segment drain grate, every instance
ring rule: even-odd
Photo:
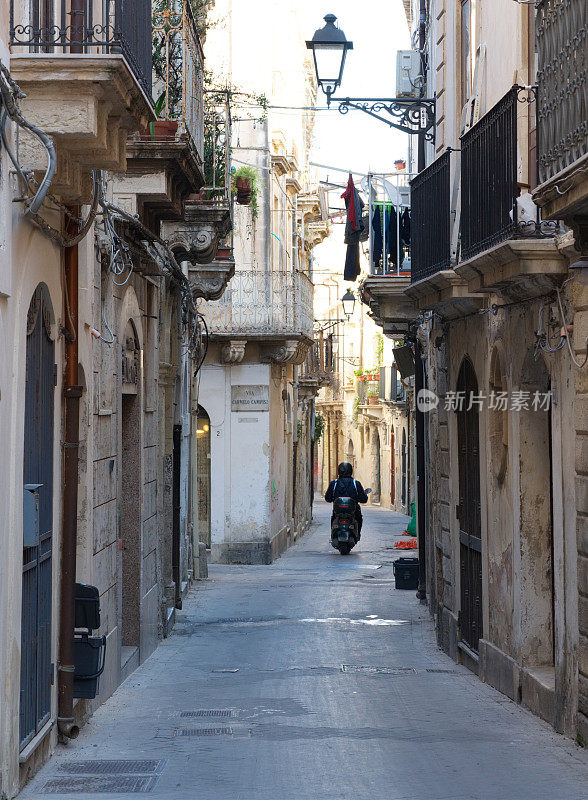
[[[235,710],[229,709],[200,709],[193,711],[187,711],[181,712],[180,717],[186,718],[187,717],[224,717],[233,718],[237,716]]]
[[[161,774],[165,765],[165,760],[88,760],[86,761],[66,762],[59,765],[58,771],[64,773],[71,775],[107,775],[111,776],[122,775],[148,775]]]
[[[153,776],[139,776],[83,777],[70,777],[56,778],[49,781],[43,786],[43,792],[49,794],[65,794],[69,793],[84,794],[115,794],[148,793],[154,788],[157,779]]]
[[[219,727],[217,728],[202,728],[178,729],[174,732],[176,736],[187,737],[198,737],[221,736],[233,736],[233,727]]]
[[[341,672],[377,674],[402,675],[412,675],[417,674],[417,670],[413,668],[393,668],[362,665],[342,665]]]

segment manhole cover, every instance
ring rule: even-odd
[[[236,712],[231,709],[200,709],[193,711],[185,711],[180,714],[181,717],[226,717],[233,718],[236,716]]]
[[[89,760],[87,761],[66,762],[59,765],[58,771],[73,775],[146,775],[161,774],[165,765],[165,760]]]
[[[413,668],[393,668],[362,665],[342,665],[341,672],[358,673],[380,674],[401,675],[412,675],[417,674],[417,670]]]
[[[227,736],[233,736],[233,729],[230,727],[220,727],[218,728],[203,728],[179,729],[175,731],[175,736],[190,737]]]
[[[116,794],[145,793],[149,792],[154,788],[157,779],[152,776],[139,776],[85,777],[70,777],[56,778],[47,782],[43,788],[43,793],[66,794],[70,793],[83,794]]]

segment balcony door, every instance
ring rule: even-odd
[[[460,621],[461,639],[472,651],[477,652],[482,632],[482,560],[479,432],[479,413],[476,405],[470,403],[470,398],[478,393],[478,383],[472,362],[466,358],[462,363],[457,384],[457,392],[464,392],[465,401],[463,406],[457,413],[459,468],[459,495],[458,518],[460,529],[460,576],[461,594]]]

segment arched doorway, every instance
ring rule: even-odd
[[[353,441],[349,438],[348,442],[346,459],[355,469],[355,458]]]
[[[531,401],[519,413],[520,517],[520,599],[521,663],[525,666],[550,666],[554,664],[554,605],[552,475],[551,416],[549,405],[550,377],[543,358],[536,359],[531,348],[527,353],[522,368],[520,388]]]
[[[121,628],[121,662],[125,664],[132,649],[140,646],[141,573],[142,553],[142,528],[141,505],[142,487],[141,406],[140,343],[134,321],[128,319],[121,342],[122,353],[121,360],[121,393],[121,436],[122,454],[120,520],[122,544],[122,600],[119,613]]]
[[[391,471],[390,478],[390,501],[393,507],[395,503],[395,491],[396,487],[395,484],[396,480],[395,449],[395,436],[393,426],[390,429],[390,467]]]
[[[197,492],[198,514],[198,540],[205,543],[208,549],[211,545],[211,446],[210,419],[208,414],[203,407],[199,405],[197,419]]]
[[[460,562],[461,596],[460,626],[461,638],[470,649],[477,653],[482,631],[483,620],[482,607],[482,557],[480,491],[479,414],[476,404],[470,402],[471,398],[478,393],[478,383],[472,362],[467,358],[462,362],[457,383],[457,392],[464,392],[465,402],[457,414],[459,469],[459,503],[457,516],[460,528]]]
[[[39,284],[30,303],[27,318],[24,438],[24,470],[22,601],[20,697],[20,748],[24,748],[49,719],[51,710],[51,687],[53,678],[51,660],[52,574],[54,400],[55,345],[50,332],[53,314],[48,288],[45,284]]]

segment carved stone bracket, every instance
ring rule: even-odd
[[[186,202],[184,209],[184,219],[180,222],[163,222],[162,227],[163,237],[178,261],[188,261],[194,265],[199,264],[209,264],[215,257],[220,243],[231,229],[230,211],[228,206],[193,202]]]
[[[236,364],[242,362],[245,352],[246,344],[246,340],[231,340],[222,347],[221,354],[223,363],[228,364]]]
[[[235,270],[235,262],[231,260],[219,261],[200,266],[191,266],[189,270],[189,277],[192,290],[195,299],[202,298],[208,301],[217,300],[221,297],[225,290],[229,281],[233,277]]]
[[[260,360],[264,363],[287,364],[293,364],[300,365],[305,362],[309,347],[309,343],[304,340],[299,340],[287,340],[269,345],[264,345],[261,349]]]

